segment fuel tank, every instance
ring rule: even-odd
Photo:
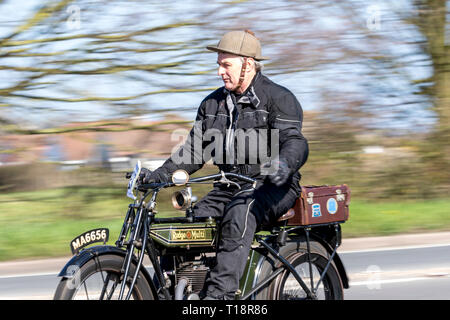
[[[214,246],[216,241],[217,229],[215,224],[208,224],[201,222],[202,223],[182,224],[164,224],[152,225],[150,231],[150,235],[154,240],[162,245],[169,247],[184,247],[191,246],[189,247],[197,246],[201,247],[210,246]]]

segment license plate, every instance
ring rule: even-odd
[[[72,254],[76,254],[77,253],[83,248],[93,243],[100,242],[106,243],[108,241],[109,237],[109,229],[105,228],[97,228],[99,229],[94,229],[86,232],[78,236],[71,241],[70,245],[72,253]]]

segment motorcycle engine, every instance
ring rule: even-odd
[[[204,287],[205,281],[210,268],[200,261],[192,261],[186,262],[181,264],[177,269],[176,274],[176,280],[177,284],[182,278],[186,278],[190,281],[188,286],[191,286],[190,293],[194,293],[198,294]]]

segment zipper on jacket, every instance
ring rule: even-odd
[[[227,161],[231,154],[234,158],[234,151],[232,154],[231,151],[232,144],[231,146],[231,140],[233,129],[232,130],[233,124],[233,112],[236,107],[236,106],[233,101],[231,96],[231,92],[229,92],[227,98],[227,108],[229,112],[230,119],[230,123],[227,134],[226,143]],[[230,100],[232,104],[232,108],[229,107],[231,107],[228,102]],[[232,159],[233,163],[234,159]]]

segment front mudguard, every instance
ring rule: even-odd
[[[116,255],[125,258],[127,252],[126,251],[115,246],[102,245],[98,245],[84,249],[70,259],[62,269],[58,275],[58,277],[62,277],[70,279],[74,277],[72,270],[76,267],[80,268],[84,266],[88,261],[99,256],[105,255],[107,254],[112,255]],[[154,295],[155,299],[158,299],[157,291],[153,282],[152,277],[145,267],[141,266],[141,270]],[[137,260],[135,256],[133,256],[133,263],[137,265]]]

